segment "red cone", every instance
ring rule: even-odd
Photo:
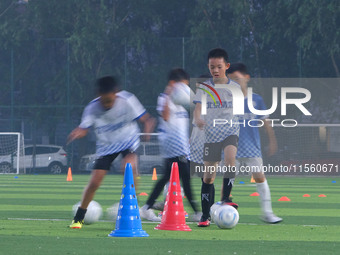
[[[144,192],[142,192],[138,195],[141,196],[148,196],[148,194]]]
[[[308,194],[304,194],[303,197],[310,197],[310,195]]]
[[[257,192],[253,192],[255,193],[250,194],[250,196],[259,196],[259,193]]]
[[[179,178],[179,174],[178,163],[174,162],[172,166],[169,189],[167,195],[162,217],[161,223],[154,229],[163,230],[189,231],[191,231],[190,227],[186,224],[185,217],[185,213],[182,200],[181,189]]]
[[[317,197],[326,197],[326,195],[322,194],[321,194]]]
[[[288,197],[284,196],[279,199],[277,200],[280,201],[291,201]]]

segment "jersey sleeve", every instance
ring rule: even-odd
[[[83,112],[81,122],[79,126],[80,128],[87,129],[92,127],[94,123],[95,118],[94,115],[91,105],[87,105],[89,106],[86,106]]]
[[[260,96],[258,96],[258,110],[267,110],[267,107],[262,97]],[[269,115],[259,115],[260,120],[261,119],[265,119],[269,117]]]
[[[142,104],[140,102],[135,95],[131,95],[127,100],[127,102],[131,109],[131,118],[134,120],[136,120],[143,116],[146,112],[146,110]]]
[[[156,108],[159,115],[162,115],[162,113],[164,109],[165,103],[166,105],[167,98],[168,96],[164,94],[160,94],[160,95],[157,100],[157,108]]]

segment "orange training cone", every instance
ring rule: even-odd
[[[173,162],[172,167],[170,179],[170,183],[165,203],[161,223],[154,229],[163,230],[168,230],[187,231],[191,231],[190,227],[186,224],[185,217],[185,213],[182,200],[181,189],[179,178],[178,162]]]
[[[284,196],[279,199],[277,200],[280,201],[291,201],[288,197]]]
[[[321,194],[317,197],[326,197],[326,195],[322,194]]]
[[[74,180],[72,178],[72,174],[71,167],[69,167],[68,170],[67,179],[65,180],[70,181]]]
[[[303,197],[312,197],[308,194],[304,194]]]
[[[142,192],[138,195],[141,196],[148,196],[148,194],[144,192]]]
[[[253,174],[251,177],[251,181],[249,182],[253,183],[256,183],[253,177]]]
[[[259,196],[259,193],[257,192],[253,192],[255,193],[250,194],[250,196]]]
[[[157,176],[156,169],[155,167],[153,170],[152,180],[157,180]]]

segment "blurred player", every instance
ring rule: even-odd
[[[214,198],[214,182],[216,175],[217,164],[221,161],[221,154],[223,150],[224,156],[225,166],[230,169],[224,174],[223,183],[222,198],[223,202],[236,208],[239,206],[229,199],[234,180],[235,174],[233,171],[235,167],[235,159],[237,151],[239,128],[237,124],[230,125],[214,125],[214,119],[226,119],[236,124],[239,119],[233,115],[232,95],[230,91],[231,88],[240,88],[239,84],[227,79],[226,72],[230,65],[227,52],[223,49],[218,48],[211,50],[208,54],[208,67],[212,78],[205,85],[201,84],[197,91],[194,103],[196,104],[194,114],[195,123],[200,129],[204,129],[204,153],[203,157],[205,170],[202,184],[201,193],[202,216],[198,225],[200,227],[206,227],[210,225],[210,207]],[[213,92],[215,89],[221,100],[223,105],[210,96],[205,94],[204,90]],[[206,99],[206,115],[201,115],[202,100],[204,95]],[[214,88],[216,84],[223,85],[225,88]]]
[[[162,155],[165,159],[165,172],[161,179],[156,184],[146,203],[140,210],[142,218],[153,221],[159,221],[160,219],[156,216],[151,208],[162,191],[165,185],[170,180],[172,162],[177,162],[179,167],[179,173],[182,181],[184,192],[191,206],[195,213],[192,217],[192,220],[198,221],[200,217],[193,196],[190,184],[190,170],[189,163],[187,159],[189,150],[189,113],[183,106],[172,103],[174,102],[169,98],[176,83],[183,83],[188,85],[189,81],[189,75],[182,69],[178,68],[170,71],[168,79],[168,85],[165,90],[158,98],[157,110],[160,116],[159,133],[159,140],[160,142]]]
[[[262,210],[262,220],[268,223],[278,223],[282,221],[282,218],[277,217],[273,212],[272,207],[270,190],[266,179],[264,173],[261,168],[263,164],[262,158],[260,137],[258,127],[251,127],[246,123],[252,119],[260,119],[264,120],[264,127],[269,139],[269,145],[268,156],[271,156],[275,154],[277,150],[277,143],[274,131],[268,121],[266,121],[267,116],[259,116],[250,112],[247,102],[247,95],[248,83],[250,79],[246,66],[242,63],[236,63],[231,65],[227,72],[228,72],[228,77],[234,80],[240,84],[243,93],[245,97],[244,105],[245,112],[244,116],[239,116],[239,122],[245,121],[245,125],[241,124],[240,126],[239,143],[237,154],[237,163],[238,167],[243,166],[250,166],[253,171],[253,176],[256,183],[258,193],[261,195],[259,197]],[[261,96],[257,94],[253,93],[253,105],[258,110],[265,110],[267,109]]]
[[[122,154],[124,164],[131,163],[134,173],[135,183],[137,183],[137,156],[134,152],[139,146],[140,139],[139,136],[139,130],[136,119],[144,125],[144,133],[150,133],[154,126],[155,122],[146,111],[139,101],[133,94],[126,91],[119,91],[118,83],[114,77],[108,76],[97,80],[96,85],[99,97],[90,102],[86,107],[83,113],[81,124],[75,129],[71,133],[68,138],[68,143],[86,136],[90,128],[93,127],[97,138],[96,153],[99,158],[95,162],[91,178],[84,191],[81,203],[69,228],[81,228],[83,224],[87,208],[89,204],[92,200],[104,177],[110,169],[111,164],[119,154]]]
[[[193,119],[192,125],[192,129],[189,141],[189,157],[191,176],[196,175],[202,178],[202,182],[203,180],[203,174],[202,170],[204,166],[203,157],[204,141],[205,139],[204,134],[204,130],[200,129],[195,123],[195,119]],[[199,81],[202,81],[206,83],[211,77],[211,75],[205,74],[206,75],[201,75]],[[196,84],[196,89],[195,94],[199,89],[197,88],[201,85],[198,81]]]

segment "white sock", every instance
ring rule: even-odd
[[[259,194],[260,203],[263,215],[266,215],[270,213],[273,213],[271,201],[271,196],[269,186],[267,182],[267,180],[266,180],[262,183],[256,183],[257,189],[257,190]]]

